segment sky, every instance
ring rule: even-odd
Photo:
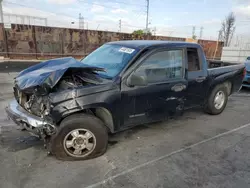
[[[119,31],[119,20],[121,20],[121,32],[130,32],[137,29],[145,29],[146,21],[146,0],[138,0],[136,1],[130,0],[46,0],[3,0],[3,10],[4,14],[13,14],[33,16],[47,19],[47,25],[50,26],[74,28],[79,28],[79,12],[84,18],[84,27],[90,29],[95,29],[109,31]],[[157,35],[180,37],[191,37],[193,28],[195,26],[195,33],[199,39],[201,28],[203,26],[202,35],[202,39],[216,39],[223,20],[232,10],[236,17],[236,32],[234,37],[241,41],[250,40],[250,0],[149,0],[149,27]],[[17,22],[21,22],[20,18],[13,16],[4,16],[4,23]],[[29,22],[38,25],[45,25],[44,20],[33,19]],[[26,25],[29,19],[25,19]]]

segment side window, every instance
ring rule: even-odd
[[[188,48],[187,51],[188,67],[188,71],[197,71],[201,70],[201,65],[199,59],[198,50],[195,48]]]
[[[175,79],[182,78],[183,76],[183,64],[182,66],[183,58],[183,51],[181,50],[168,50],[170,51],[165,51],[157,52],[146,59],[140,66],[136,71],[138,73],[142,75],[146,76],[148,83],[152,83],[166,81],[171,79]]]

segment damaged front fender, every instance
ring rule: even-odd
[[[110,105],[115,104],[119,105],[120,97],[119,87],[115,83],[108,83],[101,85],[97,85],[89,87],[82,87],[55,93],[51,93],[49,96],[50,106],[51,104],[50,114],[53,119],[56,123],[60,122],[63,118],[73,113],[89,109],[104,108],[111,112],[111,114],[116,114],[116,109],[114,109],[116,105]]]

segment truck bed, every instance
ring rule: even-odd
[[[242,63],[225,62],[221,61],[213,61],[215,60],[209,61],[208,59],[208,74],[214,81],[215,84],[217,79],[218,78],[228,80],[232,83],[232,88],[231,92],[237,92],[241,87],[242,81],[242,77],[245,65]]]
[[[209,75],[215,76],[218,75],[224,74],[235,71],[239,71],[239,70],[243,71],[244,67],[245,67],[244,64],[230,64],[232,65],[227,65],[219,67],[217,67],[209,68],[208,71]]]
[[[208,68],[215,68],[220,67],[229,66],[241,64],[243,63],[231,62],[227,62],[219,60],[207,60]]]

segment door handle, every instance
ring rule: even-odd
[[[200,76],[202,77],[198,77],[195,79],[197,83],[198,81],[199,83],[204,81],[206,78],[207,77],[204,77]]]

